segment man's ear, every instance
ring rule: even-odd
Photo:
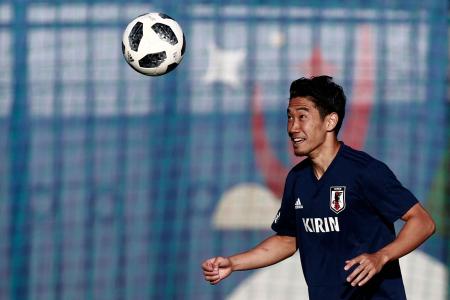
[[[339,118],[336,112],[333,112],[328,115],[327,114],[326,121],[326,130],[330,132],[334,130],[338,122]]]

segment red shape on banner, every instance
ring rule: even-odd
[[[365,25],[358,28],[357,35],[356,64],[353,95],[350,107],[347,111],[348,116],[345,122],[342,135],[346,144],[358,149],[363,148],[369,124],[369,119],[373,105],[375,73],[374,66],[374,47],[370,27]],[[262,174],[266,185],[274,194],[280,200],[283,193],[285,179],[289,170],[277,157],[271,146],[266,133],[264,121],[264,116],[261,105],[262,90],[256,83],[252,99],[252,124],[253,144],[255,155],[256,163]],[[328,74],[332,75],[333,66],[326,63],[319,48],[315,48],[312,53],[311,57],[305,66],[310,76]],[[293,158],[298,161],[300,158]]]

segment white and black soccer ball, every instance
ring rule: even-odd
[[[184,55],[186,47],[185,38],[181,27],[175,20],[165,14],[152,12],[140,16],[131,21],[126,28],[123,34],[122,43],[122,51],[125,59],[131,67],[140,73],[151,76],[157,76],[165,74],[176,68],[181,61]]]

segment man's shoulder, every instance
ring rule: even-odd
[[[348,171],[353,170],[353,174],[357,176],[362,180],[369,178],[384,177],[391,174],[390,168],[383,162],[373,157],[369,154],[363,151],[357,150],[352,148],[346,145],[342,154],[343,164],[340,166],[344,168]]]
[[[357,150],[349,146],[343,144],[342,154],[341,156],[344,161],[346,165],[350,165],[356,168],[363,170],[367,169],[370,165],[374,164],[381,163],[381,162],[373,157],[369,154],[363,151],[359,150]]]

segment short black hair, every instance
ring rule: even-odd
[[[290,87],[290,100],[297,97],[306,97],[314,103],[318,110],[322,119],[329,114],[333,112],[337,113],[338,117],[338,121],[334,130],[337,136],[342,124],[345,114],[346,97],[342,87],[334,82],[330,76],[323,75],[309,78],[303,77],[293,81]]]

